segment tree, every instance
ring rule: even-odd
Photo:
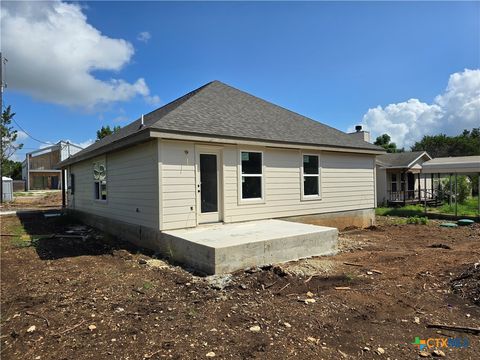
[[[103,127],[99,130],[97,130],[97,141],[120,130],[121,127],[119,126],[114,126],[112,130],[109,125],[105,126],[101,126]]]
[[[443,182],[443,189],[444,199],[447,200],[450,194],[450,186],[452,187],[452,195],[457,197],[458,204],[463,204],[466,200],[472,193],[472,185],[471,181],[467,181],[467,176],[458,176],[457,181],[457,190],[455,193],[455,181],[452,177],[452,184],[450,185],[450,179],[445,179]]]
[[[375,143],[374,141],[374,145],[380,146],[384,148],[388,153],[391,153],[404,152],[404,149],[397,149],[396,143],[392,142],[391,143],[391,138],[388,134],[384,134],[382,135],[377,137]]]
[[[2,161],[2,176],[6,176],[11,178],[15,180],[21,180],[22,178],[22,163],[17,161],[9,160],[4,160],[6,161]]]
[[[23,144],[16,143],[18,131],[14,129],[11,123],[15,115],[16,114],[11,112],[11,106],[8,106],[2,113],[0,126],[0,130],[2,142],[2,146],[0,148],[0,161],[2,164],[12,156],[15,152],[23,147]]]
[[[432,135],[434,136],[427,135],[413,145],[411,149],[413,151],[427,151],[431,157],[437,157],[460,156],[480,155],[480,128],[474,128],[470,131],[465,129],[463,133],[457,136],[448,136],[444,134]]]

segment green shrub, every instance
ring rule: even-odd
[[[422,217],[418,218],[420,219],[420,224],[425,225],[427,225],[429,221],[430,220],[426,217]]]
[[[407,218],[407,224],[425,225],[428,224],[428,219],[427,217],[423,217],[413,216],[415,217],[411,217]]]

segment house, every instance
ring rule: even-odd
[[[391,153],[381,155],[377,157],[376,162],[377,205],[397,205],[414,204],[426,201],[431,204],[436,202],[438,184],[441,177],[437,174],[424,174],[421,172],[423,163],[432,159],[428,153],[424,151]]]
[[[353,135],[347,134],[217,81],[213,81],[146,115],[72,156],[59,165],[68,171],[67,207],[84,221],[145,247],[156,249],[163,238],[162,234],[175,229],[193,228],[206,223],[233,223],[264,219],[285,218],[292,220],[339,227],[371,225],[374,221],[375,196],[375,156],[385,151]]]
[[[83,149],[79,146],[66,141],[60,141],[57,143],[26,154],[26,158],[22,163],[22,178],[25,182],[26,191],[33,190],[62,189],[62,176],[61,171],[57,167],[57,164]]]

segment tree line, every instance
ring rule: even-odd
[[[434,158],[439,157],[448,157],[480,155],[480,128],[474,128],[471,130],[464,130],[461,134],[454,136],[449,136],[445,134],[431,135],[426,135],[419,141],[415,142],[413,146],[411,146],[410,151],[425,151]],[[391,142],[391,138],[388,134],[384,134],[377,137],[374,144],[382,147],[389,153],[405,152],[405,148],[397,148],[397,145],[393,142]]]

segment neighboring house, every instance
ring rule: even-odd
[[[423,163],[432,159],[426,151],[418,151],[416,152],[388,153],[377,157],[376,162],[377,205],[396,205],[413,204],[421,202],[426,199],[430,202],[436,198],[436,194],[439,177],[437,174],[422,174],[421,172]]]
[[[350,225],[369,226],[374,222],[375,194],[375,156],[384,153],[382,149],[360,139],[356,133],[350,135],[248,94],[215,80],[148,114],[63,161],[60,166],[69,172],[67,206],[86,222],[146,247],[156,248],[164,230],[187,228],[206,223],[222,222],[226,223],[275,218],[286,218],[342,227]]]
[[[62,187],[62,172],[57,167],[60,162],[66,160],[69,156],[73,155],[83,149],[79,146],[66,141],[61,141],[55,144],[26,154],[26,158],[22,164],[22,178],[26,183],[25,187],[27,191],[34,190],[61,189]]]

